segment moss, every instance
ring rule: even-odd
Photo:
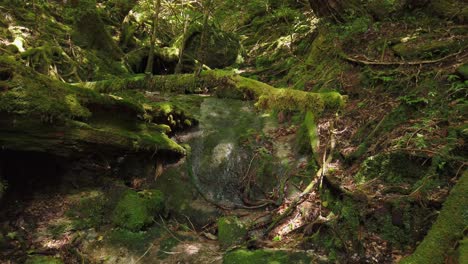
[[[117,204],[112,216],[112,221],[114,225],[133,231],[141,230],[145,226],[152,223],[154,215],[163,210],[163,196],[161,192],[156,190],[150,190],[138,193],[133,191],[127,191]]]
[[[247,233],[247,229],[244,223],[243,223],[236,217],[223,217],[218,219],[218,238],[220,245],[224,248],[228,248],[235,245],[241,243],[244,239]]]
[[[468,224],[467,198],[466,194],[468,189],[468,172],[465,171],[451,191],[436,221],[431,228],[427,235],[412,255],[403,259],[400,263],[423,263],[427,264],[436,263],[444,263],[448,253],[456,241],[460,239],[464,230]]]
[[[466,63],[464,64],[459,67],[458,66],[457,72],[459,75],[463,77],[463,79],[468,80],[468,63]]]
[[[458,259],[458,263],[468,263],[468,236],[467,238],[466,235],[464,239],[460,241],[458,250],[457,251]]]
[[[448,54],[451,52],[457,52],[466,45],[466,41],[461,40],[456,38],[452,38],[443,40],[431,39],[431,37],[425,36],[421,36],[413,40],[406,42],[397,44],[392,47],[393,51],[398,55],[406,59],[415,59],[419,58],[428,59],[432,58],[435,56],[443,56]]]
[[[64,262],[58,258],[53,257],[49,256],[31,256],[26,260],[25,264],[61,264]]]
[[[193,93],[201,90],[201,88],[214,92],[220,87],[220,96],[225,97],[231,95],[239,99],[243,93],[243,98],[254,99],[258,100],[258,106],[266,109],[308,111],[319,113],[326,109],[332,110],[341,108],[345,102],[345,97],[336,92],[311,93],[307,92],[290,89],[283,89],[275,88],[267,84],[237,75],[229,71],[217,70],[203,72],[201,78],[197,78],[192,74],[188,74],[165,76],[154,76],[150,78],[146,78],[143,76],[136,76],[132,78],[91,83],[85,84],[85,87],[100,92],[108,92],[132,89],[141,89],[145,86],[145,90],[156,91],[186,93]]]
[[[147,113],[145,106],[146,101],[139,101],[126,94],[122,97],[113,95],[101,94],[93,90],[66,84],[52,80],[45,76],[33,72],[18,64],[12,57],[0,56],[0,66],[8,75],[5,81],[1,81],[8,89],[0,94],[0,109],[2,128],[0,132],[2,136],[1,142],[4,147],[19,150],[31,150],[52,153],[63,156],[68,156],[92,149],[92,144],[103,146],[107,150],[113,149],[129,150],[133,152],[143,151],[152,152],[159,150],[184,154],[185,150],[165,135],[166,130],[154,124],[144,122],[143,118]],[[193,120],[183,115],[181,123],[186,119]]]
[[[358,183],[363,183],[374,178],[378,178],[384,182],[396,184],[404,182],[414,183],[422,177],[427,171],[427,167],[421,167],[421,166],[417,158],[413,158],[405,154],[399,153],[395,153],[391,154],[382,154],[370,157],[365,160],[355,178]]]
[[[147,249],[149,244],[156,238],[160,237],[164,232],[161,228],[157,227],[153,227],[146,231],[138,231],[136,232],[125,229],[118,228],[111,231],[107,236],[105,240],[108,244],[114,246],[123,247],[132,251],[143,252]]]
[[[96,8],[96,0],[88,0],[84,1],[75,1],[71,3],[73,8],[72,11],[74,19],[74,29],[72,37],[81,46],[101,51],[111,56],[115,59],[119,59],[122,57],[123,53],[114,41],[112,37],[106,29],[106,27],[99,14]]]
[[[441,17],[449,19],[455,19],[462,23],[468,21],[468,8],[465,2],[460,0],[435,0],[431,1],[428,7],[429,11]]]
[[[197,199],[198,195],[191,178],[187,174],[187,166],[181,166],[181,168],[168,168],[157,180],[157,182],[154,187],[164,192],[166,196],[166,202],[165,207],[168,212],[180,222],[182,222],[195,225],[197,228],[205,226],[206,224],[214,222],[219,214],[216,208],[208,206],[204,201]],[[187,216],[190,220],[190,223],[187,222]]]
[[[223,264],[237,264],[260,263],[271,264],[292,263],[303,264],[307,263],[311,263],[312,260],[313,259],[303,252],[291,252],[279,250],[259,250],[251,251],[240,249],[242,250],[237,250],[226,253],[223,258]]]
[[[78,204],[66,213],[72,218],[72,224],[75,229],[82,230],[90,228],[96,228],[104,224],[105,218],[105,211],[106,201],[103,194],[97,193],[96,196],[87,197],[80,200]]]
[[[38,47],[29,49],[22,53],[21,52],[21,57],[29,62],[31,67],[35,70],[41,73],[45,74],[49,74],[49,69],[52,63],[52,62],[60,60],[62,55],[62,51],[60,47],[49,45],[47,42],[45,45]]]
[[[92,127],[85,123],[77,122],[71,122],[63,125],[49,126],[45,125],[39,120],[31,120],[30,118],[10,117],[0,121],[4,128],[9,128],[0,131],[1,136],[0,143],[6,148],[17,150],[28,151],[48,152],[60,156],[76,156],[87,152],[91,152],[95,151],[96,146],[100,146],[100,150],[104,152],[111,152],[116,150],[127,151],[131,153],[144,152],[152,153],[159,152],[171,153],[177,156],[185,155],[185,150],[161,131],[154,131],[150,129],[145,125],[138,130],[130,131],[122,128],[109,126],[103,124],[98,128]]]
[[[310,111],[308,111],[305,116],[304,123],[306,130],[307,130],[308,142],[311,148],[315,161],[319,161],[318,153],[319,155],[318,150],[320,143],[320,139],[318,133],[318,129],[317,127],[314,113]]]

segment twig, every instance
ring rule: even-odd
[[[134,262],[133,263],[135,264],[142,260],[148,253],[152,248],[154,245],[154,243],[151,243],[150,245],[144,253]]]
[[[163,225],[162,225],[168,232],[173,238],[180,242],[182,242],[182,240],[181,240],[174,235],[167,227],[164,221],[161,216],[160,214],[159,216],[163,223]],[[156,224],[160,225],[160,224],[153,220]]]
[[[185,215],[183,215],[189,222],[192,228],[192,231],[196,234],[198,235],[198,233],[195,228],[189,217]]]

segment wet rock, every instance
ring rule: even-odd
[[[232,143],[220,143],[222,144],[218,144],[213,150],[213,152],[212,161],[215,166],[219,166],[222,162],[228,160],[234,148],[234,144]]]

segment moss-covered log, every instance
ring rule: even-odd
[[[208,91],[219,97],[242,99],[253,100],[257,100],[257,106],[264,109],[288,110],[293,111],[311,111],[317,114],[321,113],[324,109],[338,109],[344,105],[345,97],[336,92],[313,93],[291,89],[276,88],[269,85],[252,79],[246,78],[228,71],[213,70],[203,72],[199,78],[192,74],[147,77],[140,75],[129,78],[95,82],[83,84],[84,87],[102,93],[106,93],[131,89],[137,89],[151,91],[186,93],[194,93]]]
[[[3,89],[0,93],[0,147],[11,150],[45,152],[60,156],[73,156],[80,155],[84,152],[94,152],[97,146],[101,152],[115,153],[116,150],[122,153],[150,152],[165,151],[179,156],[184,155],[185,150],[169,138],[165,133],[170,129],[165,125],[159,125],[152,122],[158,117],[156,111],[153,116],[148,116],[148,111],[157,109],[147,109],[142,102],[128,96],[124,97],[97,93],[92,90],[74,86],[52,80],[46,76],[31,71],[15,61],[13,57],[2,56],[0,60],[0,67],[8,74],[8,78],[0,84]]]
[[[423,241],[412,255],[402,260],[401,263],[406,264],[428,264],[451,263],[446,261],[450,255],[456,242],[462,238],[463,232],[466,228],[468,224],[468,170],[461,177],[456,185],[452,190],[443,207],[436,221]]]

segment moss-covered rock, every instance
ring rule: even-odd
[[[312,258],[304,252],[292,252],[280,250],[257,250],[253,251],[243,250],[238,250],[226,253],[223,259],[223,264],[271,264],[294,263],[301,264],[312,263]]]
[[[460,240],[463,236],[463,232],[468,224],[468,196],[466,195],[468,190],[468,172],[465,171],[451,191],[449,196],[444,204],[442,209],[436,221],[425,238],[417,248],[415,252],[410,256],[402,260],[401,263],[406,264],[417,264],[421,263],[428,264],[444,263],[456,241]]]
[[[213,27],[209,27],[207,41],[206,50],[203,52],[207,55],[203,58],[198,54],[200,43],[201,33],[201,29],[199,28],[192,29],[191,35],[187,39],[185,43],[184,53],[183,55],[186,61],[193,60],[194,58],[202,62],[211,68],[223,68],[233,64],[236,60],[239,52],[240,46],[239,41],[234,34],[222,31]]]
[[[240,221],[237,217],[233,217],[223,217],[218,219],[218,239],[221,247],[226,248],[239,244],[243,241],[247,233],[247,228],[245,224]]]
[[[145,226],[149,224],[153,221],[153,217],[163,209],[163,195],[160,191],[154,190],[140,192],[130,191],[125,192],[113,211],[112,222],[117,226],[134,231],[140,230]]]

